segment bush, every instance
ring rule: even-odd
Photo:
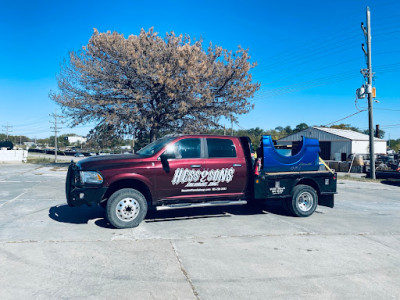
[[[3,148],[7,148],[8,150],[12,150],[13,148],[13,143],[9,141],[0,141],[0,149]]]

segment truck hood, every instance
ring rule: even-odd
[[[128,164],[137,163],[142,162],[144,158],[148,158],[147,156],[143,156],[135,154],[122,154],[118,155],[106,155],[94,156],[83,159],[77,162],[77,166],[82,170],[100,170],[105,169],[114,168]]]

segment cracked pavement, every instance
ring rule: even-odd
[[[64,190],[66,165],[17,165],[0,165],[0,299],[23,299],[27,298],[52,299],[56,298],[91,299],[270,299],[393,299],[400,297],[400,184],[389,182],[379,184],[351,181],[339,181],[334,209],[319,207],[314,215],[308,218],[296,218],[289,216],[279,202],[267,203],[262,213],[240,206],[225,206],[201,208],[187,208],[150,213],[138,228],[118,230],[112,228],[104,218],[104,210],[100,207],[69,208],[66,204]]]

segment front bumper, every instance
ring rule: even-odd
[[[90,205],[99,203],[107,190],[107,187],[101,186],[85,186],[80,183],[79,170],[75,163],[71,162],[68,171],[66,179],[66,185],[65,189],[67,202],[70,207],[80,206],[84,204]]]

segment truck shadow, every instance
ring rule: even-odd
[[[90,220],[99,219],[99,218],[104,219],[105,217],[105,213],[103,208],[99,206],[92,206],[70,207],[65,204],[63,205],[58,205],[54,206],[49,209],[49,217],[57,222],[75,224],[87,224]]]
[[[385,179],[387,180],[382,180],[381,183],[382,184],[393,186],[395,186],[400,187],[400,180],[392,179]]]
[[[148,223],[159,222],[182,221],[187,220],[212,218],[231,217],[237,215],[250,215],[273,214],[277,215],[288,216],[289,214],[281,201],[271,201],[263,204],[261,207],[257,208],[249,207],[245,205],[238,205],[185,208],[157,211],[148,211],[146,216],[144,222]],[[64,204],[51,207],[49,210],[49,217],[57,222],[75,224],[86,224],[91,220],[95,220],[95,224],[100,227],[107,228],[113,228],[106,219],[104,209],[100,206],[92,206],[70,207]]]
[[[167,210],[157,211],[149,211],[146,216],[145,221],[146,223],[159,222],[180,221],[184,220],[201,219],[209,218],[230,217],[237,215],[247,215],[270,214],[268,213],[286,216],[290,215],[281,201],[271,201],[257,208],[249,207],[245,205],[213,206],[190,208],[184,208]]]

